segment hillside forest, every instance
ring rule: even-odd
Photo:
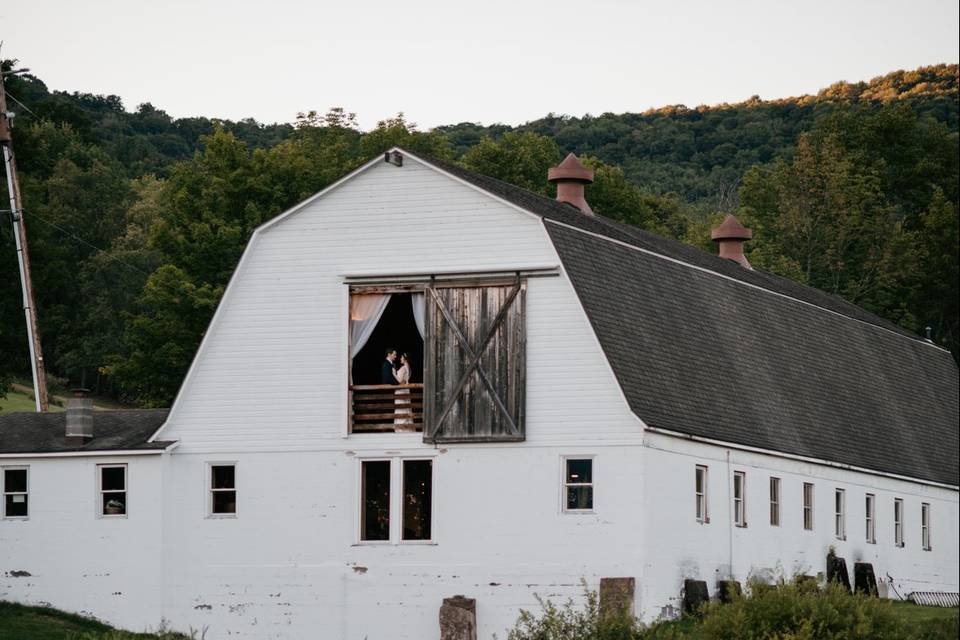
[[[696,107],[674,105],[638,113],[571,116],[553,114],[519,126],[460,123],[422,131],[401,113],[364,132],[346,108],[302,112],[290,125],[200,118],[174,118],[149,103],[128,111],[118,97],[50,90],[40,78],[27,74],[7,78],[9,107],[16,112],[14,134],[47,372],[61,384],[82,385],[133,406],[168,406],[176,392],[252,229],[393,145],[432,155],[552,197],[545,172],[573,150],[597,173],[586,194],[594,212],[713,251],[708,232],[726,213],[736,213],[755,233],[747,248],[752,265],[838,295],[922,336],[928,326],[933,340],[958,355],[958,151],[958,66],[952,63],[896,72],[864,82],[839,82],[811,96]],[[0,228],[0,382],[29,375],[30,366],[9,211]]]

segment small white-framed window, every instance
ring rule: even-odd
[[[99,502],[99,517],[125,517],[128,512],[127,475],[127,464],[105,464],[97,465],[98,490]]]
[[[925,551],[932,551],[931,525],[931,508],[929,503],[921,503],[921,535],[922,549]]]
[[[803,513],[803,526],[804,530],[812,531],[814,527],[814,499],[815,489],[813,483],[805,482],[802,489]]]
[[[696,521],[700,523],[709,523],[707,483],[708,479],[708,467],[703,465],[697,465],[695,468],[695,507]]]
[[[29,515],[29,468],[25,466],[2,467],[3,517],[9,519],[27,519]]]
[[[594,470],[592,457],[572,457],[563,458],[563,481],[564,493],[563,510],[568,513],[591,512],[594,508]]]
[[[746,490],[745,486],[746,480],[745,472],[735,470],[733,478],[733,500],[734,522],[736,527],[747,527],[746,510]]]
[[[770,526],[780,526],[780,506],[781,484],[781,479],[778,477],[770,477],[769,489],[770,495]]]
[[[876,505],[875,495],[867,493],[865,497],[865,538],[867,542],[872,544],[876,542],[875,535],[875,515],[875,503]]]
[[[894,542],[896,547],[904,547],[903,514],[903,500],[899,498],[894,498]]]
[[[845,490],[838,488],[835,491],[835,537],[839,540],[846,540],[846,519]]]
[[[237,517],[237,464],[233,462],[210,462],[208,466],[208,495],[207,512],[209,517],[222,518]]]

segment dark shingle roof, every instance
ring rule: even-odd
[[[140,450],[163,449],[173,443],[168,441],[148,443],[148,439],[164,422],[168,413],[168,409],[142,410],[94,411],[94,438],[84,446],[67,445],[65,438],[65,412],[47,413],[20,412],[0,415],[0,455],[7,453],[49,453],[83,451],[128,450]]]
[[[603,218],[586,216],[574,208],[505,183],[427,157],[426,161],[496,196],[546,219],[546,228],[632,410],[650,427],[953,485],[960,484],[958,370],[950,354],[911,333],[840,298],[769,273],[752,270],[685,244]]]

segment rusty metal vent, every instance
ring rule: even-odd
[[[960,606],[960,593],[956,592],[912,592],[907,597],[909,601],[922,606],[951,607],[956,607]]]

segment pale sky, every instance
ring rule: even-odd
[[[291,122],[298,111],[341,106],[356,113],[363,129],[401,110],[422,128],[465,121],[518,124],[555,112],[574,115],[631,112],[668,104],[698,105],[740,101],[757,94],[766,99],[812,93],[838,80],[862,81],[898,69],[958,60],[960,13],[957,0],[848,0],[761,1],[493,0],[462,2],[455,0],[360,0],[335,2],[160,0],[16,0],[0,5],[2,56],[17,58],[54,89],[119,95],[129,110],[146,100],[176,117],[199,115],[235,119],[251,116],[262,122]]]

